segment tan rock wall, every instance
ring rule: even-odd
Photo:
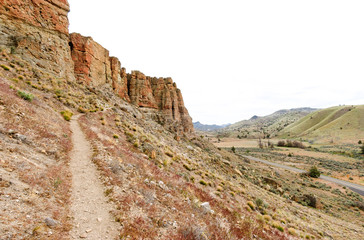
[[[49,0],[0,0],[0,47],[6,49],[10,52],[19,55],[33,66],[47,72],[58,75],[58,77],[70,80],[74,80],[73,69],[73,64],[69,50],[68,29],[68,21],[67,14],[69,10],[69,6],[66,0],[53,1]]]

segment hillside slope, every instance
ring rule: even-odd
[[[277,111],[272,114],[265,116],[261,117],[255,116],[248,120],[244,120],[233,124],[225,128],[220,130],[219,132],[227,134],[234,137],[238,136],[242,138],[246,138],[273,137],[277,135],[279,131],[280,131],[289,125],[297,121],[308,114],[316,110],[311,108],[296,108],[298,109],[281,110]]]
[[[76,195],[74,177],[79,171],[85,176],[92,174],[91,182],[100,181],[101,191],[111,206],[112,211],[106,211],[117,228],[113,229],[120,239],[234,239],[349,239],[360,239],[364,234],[361,218],[355,214],[351,222],[333,213],[333,206],[322,197],[323,208],[311,208],[291,200],[294,196],[284,186],[291,180],[272,180],[273,175],[283,179],[285,172],[251,163],[245,159],[223,149],[218,149],[205,139],[195,136],[188,112],[184,106],[181,92],[171,78],[151,78],[135,70],[128,75],[116,58],[109,58],[108,51],[91,39],[77,34],[69,35],[67,15],[69,8],[66,0],[0,0],[0,49],[0,211],[0,235],[2,239],[70,239],[75,230],[81,239],[99,233],[96,228],[83,229],[75,222],[77,218],[72,204],[75,196],[85,197],[81,189]],[[80,164],[69,163],[74,150],[85,158],[86,162],[97,169],[93,174]],[[340,207],[343,200],[363,202],[360,197],[340,188]],[[97,216],[86,208],[90,220],[99,222],[106,221],[105,217]],[[310,180],[299,179],[296,183],[297,189],[303,186],[300,182],[314,182]],[[85,136],[76,144],[77,135],[80,129]],[[70,119],[81,126],[77,130],[69,123]],[[84,152],[78,150],[83,146],[88,149]],[[290,178],[295,179],[301,177],[295,175]],[[355,206],[345,205],[349,209]]]
[[[297,122],[289,126],[282,131],[282,137],[301,137],[309,139],[314,139],[318,141],[329,141],[342,142],[355,143],[364,137],[364,105],[360,105],[358,106],[340,106],[319,110],[308,115]]]
[[[194,122],[193,124],[195,129],[201,131],[214,131],[228,126],[231,124],[219,125],[214,124],[210,125],[208,124],[203,124],[199,122]]]

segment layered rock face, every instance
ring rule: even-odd
[[[145,113],[171,130],[182,133],[188,133],[193,132],[192,120],[184,106],[181,92],[171,78],[155,78],[149,77],[138,71],[133,71],[128,75],[117,58],[109,56],[109,51],[104,48],[90,37],[85,37],[75,33],[69,34],[68,28],[69,24],[67,15],[70,9],[67,0],[0,0],[0,48],[6,48],[10,52],[18,55],[33,67],[69,81],[77,81],[92,87],[96,87],[109,84],[120,98],[137,106]]]
[[[114,90],[120,97],[126,101],[130,102],[130,99],[128,93],[128,86],[126,69],[125,68],[121,68],[121,64],[119,60],[115,57],[110,57],[111,75],[112,82],[112,86]]]
[[[111,80],[111,69],[109,55],[109,51],[104,48],[90,37],[84,37],[77,33],[72,33],[70,36],[70,44],[72,57],[74,64],[74,71],[77,79],[90,85],[97,86],[107,83]]]
[[[68,24],[69,26],[67,15],[69,11],[69,6],[67,0],[0,0],[0,47],[3,48],[11,49],[11,52],[21,55],[21,57],[35,67],[40,68],[45,71],[50,72],[68,80],[74,80],[73,69],[73,62],[71,58],[68,43]]]
[[[85,37],[73,32],[70,36],[70,42],[72,57],[74,64],[74,69],[77,80],[86,84],[92,87],[97,87],[106,84],[112,85],[113,91],[123,99],[139,107],[145,113],[171,130],[176,132],[185,133],[189,133],[193,132],[193,127],[192,120],[188,113],[187,109],[185,108],[181,92],[171,78],[153,78],[145,75],[139,71],[133,71],[127,75],[125,68],[122,68],[119,60],[115,57],[110,57],[108,51],[90,37]]]

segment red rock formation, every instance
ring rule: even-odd
[[[130,99],[128,93],[128,86],[126,70],[125,68],[121,68],[121,64],[119,60],[115,57],[110,57],[111,70],[112,86],[114,90],[120,97],[126,101],[130,102]]]
[[[152,89],[151,84],[150,78],[145,76],[144,74],[138,71],[132,71],[132,73],[128,75],[128,86],[130,99],[132,104],[134,104],[140,107],[150,108],[157,109],[157,105],[154,98]]]
[[[85,37],[77,33],[72,33],[70,36],[70,41],[72,58],[74,63],[74,70],[77,80],[84,82],[89,85],[98,86],[107,83],[111,80],[111,69],[110,62],[109,51],[104,48],[90,37]]]
[[[68,34],[68,27],[69,23],[68,20],[67,15],[70,9],[67,0],[4,0],[0,0],[1,5],[0,12],[1,14],[16,18],[21,20],[31,25],[45,29],[54,30],[60,32],[64,34]]]

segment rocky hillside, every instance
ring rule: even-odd
[[[297,121],[308,114],[316,110],[312,108],[295,108],[297,109],[281,110],[277,111],[272,114],[263,117],[255,116],[248,120],[244,120],[231,125],[219,131],[220,134],[227,135],[234,137],[245,138],[263,138],[274,137],[278,135],[278,133],[291,124]]]
[[[184,104],[181,92],[171,78],[162,78],[148,77],[138,71],[133,71],[128,75],[117,58],[109,56],[109,51],[104,48],[89,37],[84,37],[76,33],[69,35],[68,30],[68,21],[67,14],[69,10],[69,6],[66,0],[30,1],[12,1],[2,0],[0,33],[1,38],[0,47],[10,49],[33,67],[46,73],[54,75],[69,82],[78,82],[92,88],[108,85],[112,87],[115,93],[124,100],[139,107],[152,118],[179,134],[194,132],[192,121]],[[92,110],[93,106],[88,103],[78,104],[81,109]],[[76,103],[69,101],[69,105],[76,105]]]
[[[364,137],[364,108],[363,104],[358,106],[341,106],[324,109],[314,112],[310,114],[293,124],[284,129],[281,134],[282,137],[298,137],[321,142],[339,142],[356,143]]]
[[[68,33],[68,4],[66,0],[0,0],[0,155],[0,235],[2,239],[70,239],[87,238],[98,231],[97,226],[105,223],[106,219],[88,212],[91,216],[81,221],[94,221],[94,228],[84,228],[76,220],[74,209],[75,196],[83,195],[82,188],[75,192],[74,175],[86,171],[73,162],[72,149],[84,149],[87,141],[90,154],[85,160],[98,169],[93,177],[100,185],[112,211],[106,211],[116,228],[112,232],[116,232],[115,239],[314,239],[360,239],[364,231],[357,218],[352,222],[319,209],[310,208],[290,200],[290,196],[283,184],[262,180],[283,174],[272,168],[262,168],[235,154],[215,147],[206,140],[194,135],[192,123],[184,104],[181,93],[170,78],[150,78],[138,71],[126,73],[117,58],[109,57],[108,51],[88,37]],[[77,125],[85,139],[81,143],[72,141],[75,132],[71,131],[69,120],[73,126]]]

